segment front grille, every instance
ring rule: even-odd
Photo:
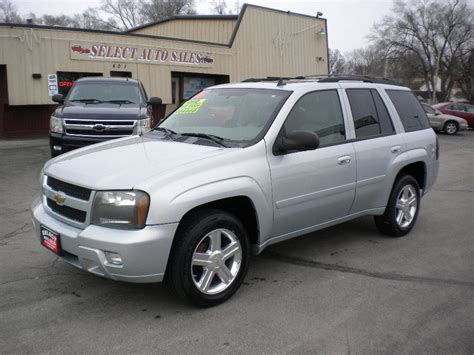
[[[47,185],[51,187],[53,190],[58,191],[64,192],[66,195],[74,197],[85,201],[89,200],[91,194],[91,190],[86,188],[67,183],[48,176],[47,179]]]
[[[47,203],[47,206],[54,212],[71,220],[83,223],[86,221],[86,212],[84,211],[79,210],[66,206],[61,206],[59,205],[54,201],[48,198],[46,199]]]
[[[136,123],[136,120],[96,120],[74,119],[65,119],[64,122],[65,133],[68,135],[84,137],[106,137],[110,138],[127,136],[133,134]]]
[[[67,131],[66,129],[66,133],[72,135],[78,135],[99,136],[107,136],[114,135],[121,136],[130,135],[133,133],[133,129],[131,130],[115,130],[111,135],[110,131],[103,130],[105,131],[100,131],[88,130],[88,131],[72,129],[68,129]]]

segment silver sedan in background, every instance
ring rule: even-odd
[[[423,108],[427,114],[431,126],[436,132],[442,131],[449,135],[453,135],[460,131],[466,130],[468,129],[468,125],[467,121],[462,118],[456,116],[445,114],[436,109],[428,104],[422,103]]]

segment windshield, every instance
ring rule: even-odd
[[[241,88],[235,89],[216,88],[202,91],[186,102],[166,119],[159,127],[168,129],[179,134],[203,134],[217,136],[229,141],[247,142],[256,139],[264,130],[277,113],[291,92],[282,90]]]
[[[90,81],[88,82],[79,82],[75,83],[68,96],[68,101],[75,101],[94,102],[98,103],[103,102],[114,102],[127,104],[138,104],[140,101],[140,91],[138,85],[134,82],[122,82],[100,81],[94,82]]]

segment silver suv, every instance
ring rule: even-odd
[[[413,228],[420,210],[420,199],[434,185],[438,172],[438,142],[422,107],[410,90],[384,80],[348,77],[308,79],[301,78],[289,80],[249,82],[217,86],[203,90],[184,104],[149,133],[98,144],[71,152],[47,162],[41,175],[42,196],[34,201],[32,208],[33,222],[41,244],[75,267],[110,279],[133,282],[169,282],[180,295],[200,306],[211,306],[225,301],[237,291],[246,275],[250,254],[260,254],[267,246],[365,215],[373,215],[378,228],[382,233],[395,237],[404,236]]]

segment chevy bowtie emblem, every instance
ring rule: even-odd
[[[63,193],[59,192],[57,192],[54,197],[54,201],[59,205],[62,206],[64,204],[65,200],[65,195]]]
[[[105,130],[106,127],[102,124],[95,124],[92,128],[96,131],[101,131]]]

